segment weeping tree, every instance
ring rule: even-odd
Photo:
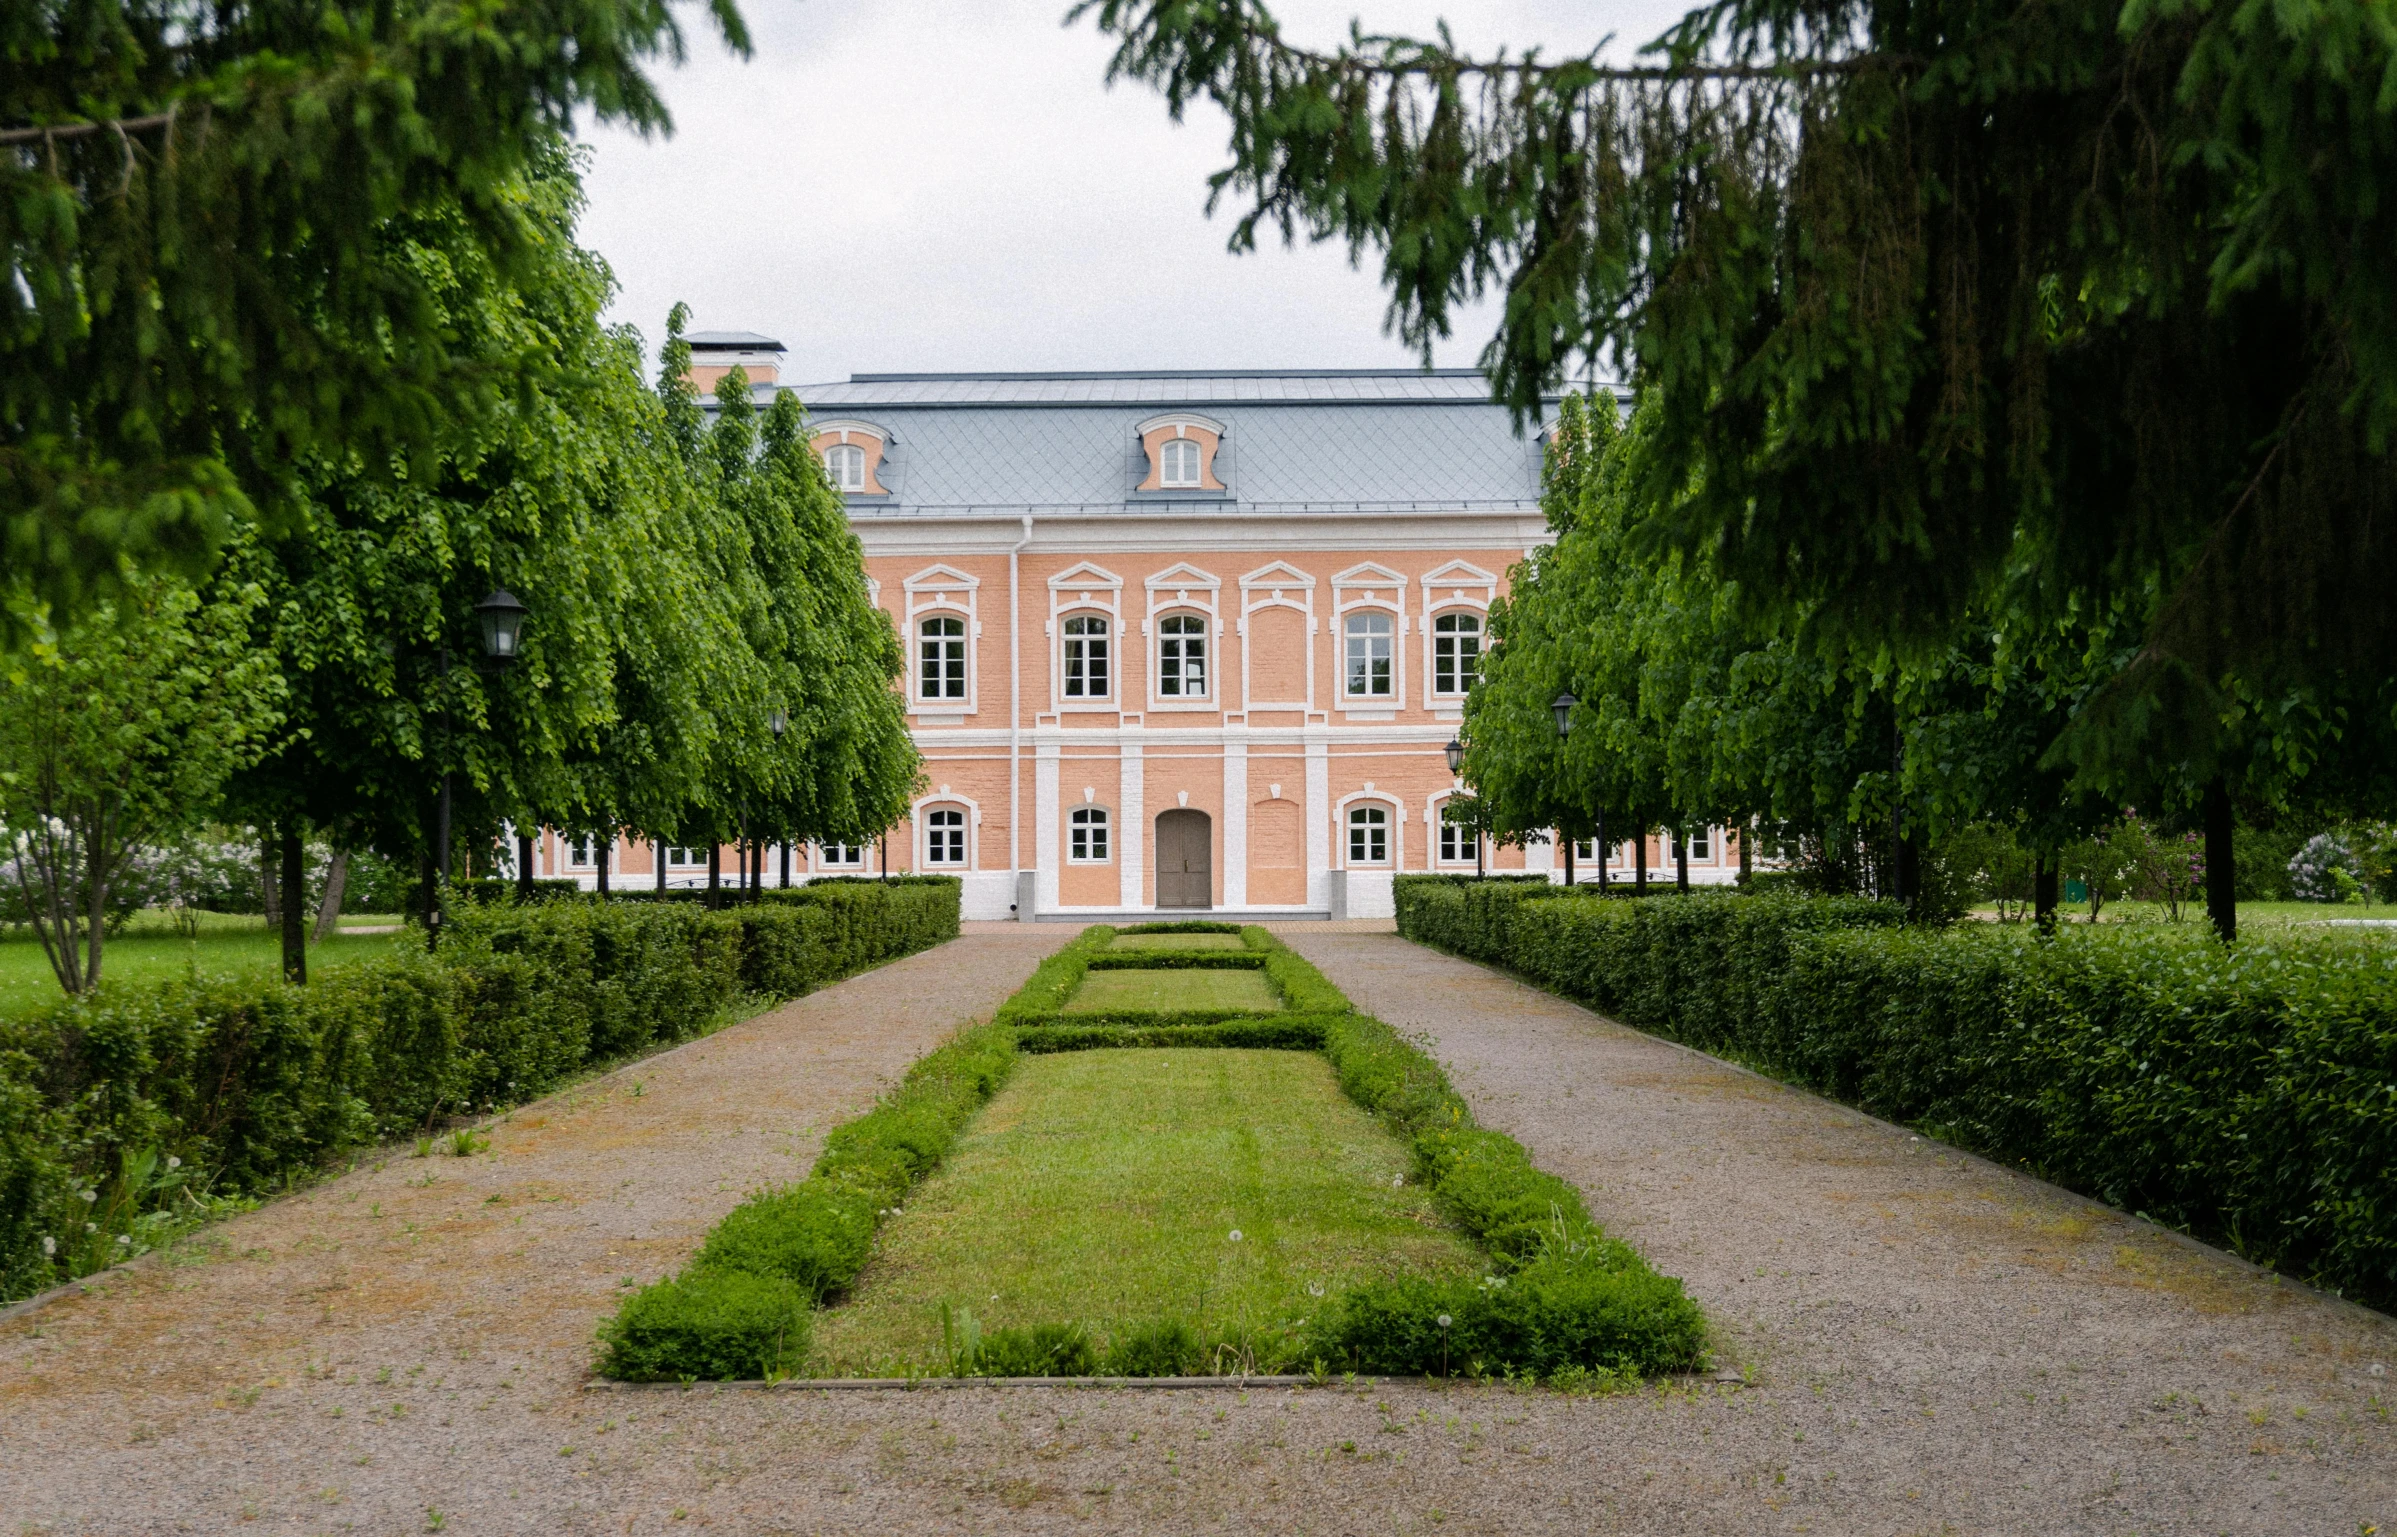
[[[1483,358],[1498,398],[1528,416],[1573,365],[1620,359],[1661,402],[1647,467],[1666,515],[1649,536],[1737,581],[1742,604],[1858,649],[1935,647],[2002,586],[2044,618],[2122,607],[2137,626],[2132,660],[2081,704],[2053,753],[2092,784],[2165,758],[2195,790],[2208,836],[2209,908],[2231,934],[2230,810],[2256,709],[2297,695],[2349,723],[2323,753],[2352,758],[2387,733],[2386,659],[2397,640],[2397,465],[2397,198],[2397,23],[2363,0],[2295,8],[2151,1],[2064,7],[1968,0],[1726,0],[1694,11],[1626,66],[1589,54],[1465,56],[1446,41],[1358,35],[1329,51],[1292,46],[1256,0],[1089,0],[1075,9],[1121,39],[1112,72],[1158,85],[1173,110],[1211,99],[1231,118],[1230,160],[1214,187],[1246,201],[1234,247],[1273,230],[1379,252],[1395,330],[1427,351],[1461,304],[1498,292],[1504,317]]]

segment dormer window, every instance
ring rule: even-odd
[[[811,425],[810,448],[818,455],[832,487],[846,496],[878,497],[891,495],[888,454],[895,442],[886,429],[863,420],[834,420]]]
[[[1226,493],[1221,455],[1225,440],[1225,425],[1212,419],[1181,412],[1149,419],[1135,429],[1146,467],[1135,493]]]

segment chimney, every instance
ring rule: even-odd
[[[744,369],[752,385],[778,383],[780,361],[785,349],[781,342],[752,332],[699,332],[686,335],[692,359],[689,375],[691,383],[701,396],[711,396],[720,380],[736,366]]]

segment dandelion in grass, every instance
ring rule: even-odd
[[[170,1172],[180,1168],[182,1160],[178,1156],[170,1155],[166,1161],[166,1167]]]
[[[1229,1236],[1229,1242],[1236,1243],[1242,1241],[1242,1234],[1241,1230],[1235,1228],[1230,1231]]]
[[[88,1234],[92,1234],[98,1232],[98,1224],[94,1221],[86,1221],[84,1225],[84,1231]]]
[[[87,1204],[95,1203],[97,1196],[96,1189],[85,1189],[79,1192],[79,1198]]]
[[[56,1252],[56,1240],[54,1236],[45,1235],[42,1240],[42,1249],[46,1258],[54,1257]]]

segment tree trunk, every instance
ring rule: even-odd
[[[1753,840],[1752,835],[1755,823],[1753,817],[1739,829],[1738,878],[1740,886],[1749,885],[1753,872],[1752,846]]]
[[[332,855],[315,925],[314,940],[320,943],[336,933],[346,892],[346,879],[349,862],[348,852],[336,850]]]
[[[281,925],[281,912],[276,865],[277,854],[275,842],[271,829],[262,826],[259,831],[259,858],[262,887],[263,910],[266,926],[271,930],[278,930]]]
[[[2042,933],[2053,934],[2056,928],[2060,893],[2060,873],[2056,855],[2051,851],[2042,851],[2034,855],[2033,894],[2033,908],[2034,922]]]
[[[519,833],[516,838],[517,896],[520,901],[529,901],[533,894],[533,870],[534,838],[531,834]]]
[[[1611,851],[1607,841],[1604,813],[1602,809],[1595,815],[1595,829],[1593,842],[1598,870],[1598,888],[1602,896],[1610,894],[1609,860]],[[1479,847],[1477,842],[1477,876],[1479,872]]]
[[[790,847],[786,838],[779,846],[780,888],[789,889],[791,868]]]
[[[610,895],[610,868],[615,846],[615,833],[611,828],[604,839],[594,838],[596,864],[595,889],[597,896],[604,900]]]
[[[1921,898],[1921,849],[1911,832],[1901,837],[1897,845],[1895,863],[1899,900],[1905,905],[1910,919],[1916,915]]]
[[[2203,805],[2206,901],[2208,914],[2219,938],[2226,944],[2234,943],[2237,937],[2236,876],[2234,845],[2235,815],[2226,782],[2218,777],[2206,786]]]
[[[1686,894],[1689,890],[1687,838],[1685,833],[1677,829],[1674,835],[1674,850],[1676,870],[1676,887],[1678,892]]]
[[[1635,856],[1635,895],[1643,898],[1648,892],[1647,830],[1642,828],[1635,836],[1633,840]]]
[[[667,846],[654,837],[651,844],[653,856],[655,890],[661,894],[667,891]]]
[[[721,842],[711,842],[708,848],[706,869],[707,869],[706,906],[710,911],[719,909],[721,894]]]
[[[416,915],[420,923],[426,927],[429,933],[436,928],[435,911],[436,896],[434,867],[431,855],[428,851],[420,854],[417,886]]]
[[[295,827],[284,823],[279,832],[282,895],[286,898],[281,905],[282,970],[286,981],[295,984],[306,983],[306,916],[304,910],[304,845]]]

